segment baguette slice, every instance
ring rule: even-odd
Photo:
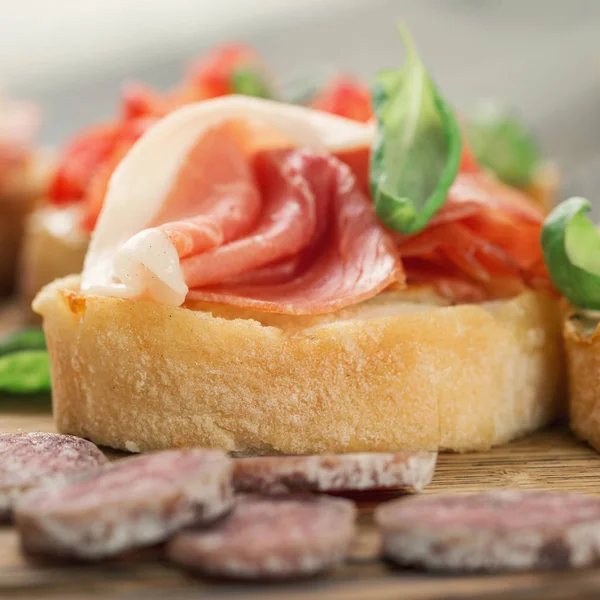
[[[81,217],[80,207],[56,208],[45,205],[36,208],[27,218],[20,259],[20,271],[18,284],[20,300],[30,322],[39,322],[39,317],[31,312],[31,303],[42,287],[57,279],[72,274],[81,272],[90,237],[78,228]]]
[[[564,325],[564,333],[569,379],[569,408],[571,428],[578,437],[592,445],[596,450],[600,451],[600,332],[598,319],[589,318],[569,307]]]
[[[0,295],[6,295],[12,291],[18,274],[19,256],[27,218],[37,202],[45,192],[49,176],[51,171],[52,159],[49,153],[40,152],[31,156],[24,167],[15,171],[8,180],[4,181],[0,190]]]
[[[77,278],[64,278],[44,288],[36,298],[33,308],[43,316],[52,368],[54,413],[58,430],[91,439],[96,443],[134,452],[184,446],[214,447],[241,454],[299,454],[410,450],[481,450],[500,444],[553,421],[564,413],[564,372],[558,301],[544,293],[527,292],[511,300],[476,305],[442,306],[445,302],[424,288],[378,294],[374,299],[327,316],[291,316],[245,311],[221,305],[196,305],[184,308],[79,293]]]

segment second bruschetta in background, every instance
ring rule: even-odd
[[[569,302],[564,308],[563,332],[565,340],[569,387],[569,410],[571,427],[575,434],[600,451],[600,238],[596,227],[586,214],[592,207],[590,202],[583,198],[573,197],[559,205],[549,214],[543,229],[542,242],[546,263],[554,284]]]
[[[35,106],[29,103],[0,99],[0,283],[0,295],[6,295],[13,291],[18,271],[18,258],[27,217],[45,191],[50,173],[51,163],[51,156],[35,147],[34,141],[39,125],[39,112]]]

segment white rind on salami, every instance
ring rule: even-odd
[[[94,470],[107,463],[106,457],[93,443],[75,436],[41,432],[31,432],[27,433],[10,433],[0,434],[0,522],[9,518],[14,504],[21,495],[37,487],[61,483],[71,477]]]
[[[271,494],[298,491],[331,492],[338,491],[357,491],[381,489],[396,489],[400,491],[420,491],[431,482],[435,468],[437,452],[398,452],[396,453],[364,453],[329,455],[299,456],[263,456],[236,459],[234,463],[234,487],[239,491]]]
[[[129,549],[151,545],[164,540],[186,526],[209,523],[230,510],[233,503],[233,493],[231,483],[232,461],[221,451],[191,449],[168,451],[119,460],[90,475],[47,492],[43,490],[29,494],[17,503],[14,510],[14,517],[24,550],[32,553],[75,557],[88,560],[100,559]]]
[[[592,566],[600,563],[600,498],[565,492],[500,490],[475,494],[461,494],[412,498],[390,502],[380,506],[374,516],[382,532],[384,553],[392,561],[400,565],[439,571],[478,571],[495,572]]]
[[[306,577],[328,570],[344,560],[354,532],[355,508],[353,503],[345,499],[310,496],[290,496],[268,497],[250,494],[238,496],[235,508],[231,516],[206,530],[188,530],[180,533],[169,543],[167,551],[171,560],[187,568],[199,571],[212,576],[231,579],[286,579]]]

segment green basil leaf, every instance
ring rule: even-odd
[[[46,350],[38,349],[36,350],[24,350],[10,353],[0,356],[0,392],[10,394],[36,394],[50,391],[50,367],[48,354]]]
[[[0,356],[12,352],[21,350],[40,349],[45,349],[46,346],[44,334],[41,328],[30,327],[20,330],[0,339]]]
[[[560,204],[547,217],[541,235],[541,243],[546,264],[553,283],[572,304],[583,309],[600,310],[600,236],[594,225],[585,214],[591,210],[591,203],[584,198],[574,197]]]
[[[373,91],[373,104],[377,120],[377,133],[371,157],[370,177],[372,195],[378,215],[387,226],[403,233],[416,233],[425,227],[444,203],[448,192],[457,175],[460,163],[462,145],[459,125],[454,111],[440,94],[421,62],[406,30],[399,28],[407,53],[403,69],[382,71],[377,75]]]
[[[273,95],[262,73],[255,69],[247,67],[236,69],[231,75],[231,84],[233,93],[262,98],[272,98]]]
[[[502,181],[510,185],[523,188],[529,184],[540,161],[540,154],[533,135],[525,125],[513,114],[504,107],[490,102],[484,102],[467,118],[467,134],[474,154],[480,163],[491,171]]]

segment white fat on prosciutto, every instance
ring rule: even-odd
[[[171,113],[146,132],[131,149],[115,171],[110,181],[102,210],[86,258],[82,278],[82,290],[91,294],[151,300],[172,305],[182,305],[189,291],[178,250],[169,234],[159,227],[153,227],[163,212],[179,175],[198,141],[212,129],[230,121],[242,120],[276,129],[287,142],[287,147],[300,147],[328,153],[342,153],[371,146],[375,127],[311,109],[268,100],[234,95],[185,106]],[[263,149],[262,143],[257,137],[257,149]],[[215,239],[214,244],[218,246],[221,240]]]

